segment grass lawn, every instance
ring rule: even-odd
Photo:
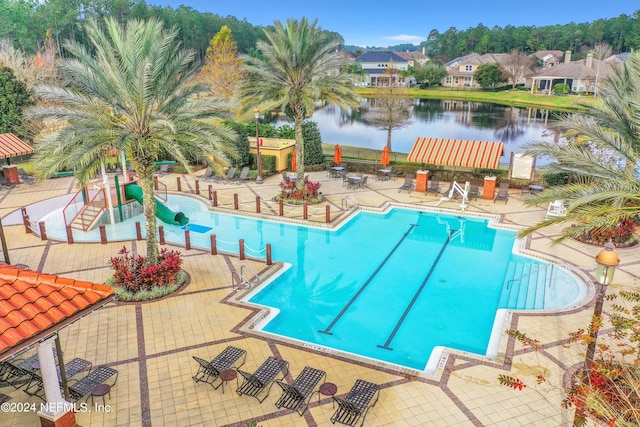
[[[580,103],[590,104],[598,101],[592,97],[543,95],[541,94],[532,94],[526,91],[510,90],[497,92],[444,90],[440,88],[433,89],[429,89],[409,88],[411,89],[398,89],[399,93],[404,93],[407,97],[418,98],[443,99],[448,99],[468,101],[493,103],[511,106],[524,107],[533,107],[561,111],[579,111],[581,108]],[[363,97],[376,97],[376,88],[360,88],[355,90]]]

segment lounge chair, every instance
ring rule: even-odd
[[[85,397],[88,397],[93,388],[101,384],[105,384],[109,379],[115,375],[115,378],[110,386],[112,387],[117,382],[118,371],[112,368],[105,366],[100,366],[92,371],[86,376],[81,379],[77,382],[68,386],[71,398],[77,401]]]
[[[238,369],[237,372],[241,374],[244,379],[237,391],[238,395],[246,395],[256,398],[259,402],[263,402],[269,394],[270,389],[279,373],[282,372],[282,380],[288,372],[288,362],[282,359],[271,356],[252,374]],[[262,398],[259,397],[264,394]]]
[[[234,179],[236,171],[237,171],[237,167],[230,167],[225,178],[223,180],[224,184],[225,183],[231,182]]]
[[[276,408],[283,408],[294,410],[302,416],[308,407],[309,401],[313,394],[314,390],[321,380],[326,374],[324,371],[306,366],[291,385],[277,379],[276,382],[282,389],[283,393],[276,403]]]
[[[0,371],[1,372],[0,381],[10,384],[18,389],[26,384],[31,380],[31,376],[33,373],[35,364],[39,359],[37,353],[24,360],[16,359],[11,359],[4,362]],[[57,357],[57,352],[54,348],[53,353],[54,357]]]
[[[426,192],[427,194],[432,193],[436,195],[436,196],[440,194],[440,183],[438,179],[434,177],[432,177],[429,183],[429,185]]]
[[[398,192],[402,192],[400,191],[405,190],[410,193],[414,188],[414,181],[413,183],[414,177],[410,174],[406,174],[405,177],[405,181],[403,185],[398,189]]]
[[[86,360],[79,358],[75,358],[65,364],[64,366],[66,377],[70,379],[81,372],[91,370],[92,363]],[[24,391],[29,395],[43,397],[42,392],[44,389],[44,383],[40,375],[32,373],[31,377],[27,386]],[[62,383],[60,370],[57,371],[59,383]]]
[[[282,174],[283,181],[286,182],[290,181],[290,179],[287,173],[285,172],[287,171],[283,171]]]
[[[554,217],[562,217],[566,216],[566,211],[567,209],[564,200],[559,199],[549,203],[549,204],[545,220]]]
[[[24,169],[18,167],[18,171],[19,179],[21,183],[34,184],[36,180],[33,176],[28,175]]]
[[[221,379],[219,385],[213,385],[219,378],[221,372],[228,369],[241,367],[244,363],[246,358],[246,351],[232,346],[228,346],[210,362],[207,361],[196,356],[193,357],[199,365],[197,373],[192,377],[195,382],[204,382],[209,384],[216,390],[222,383]],[[240,361],[237,365],[235,364]]]
[[[233,179],[233,181],[237,183],[238,184],[240,184],[244,182],[248,179],[248,174],[250,169],[248,166],[244,166],[242,170],[239,177]]]
[[[167,164],[161,164],[157,173],[159,175],[164,175],[169,173],[169,165]]]
[[[215,175],[212,169],[209,165],[202,176],[200,176],[200,179],[204,181],[210,181],[215,179]]]
[[[359,185],[360,188],[368,188],[368,176],[364,176],[360,182]]]
[[[479,196],[479,184],[475,183],[471,183],[467,195],[467,200],[471,200],[472,199],[477,200]]]
[[[500,184],[498,191],[495,196],[494,199],[494,203],[498,200],[504,200],[506,205],[507,201],[508,203],[509,195],[508,191],[509,189],[509,184],[505,182],[504,182]]]
[[[345,398],[341,399],[334,396],[333,398],[338,404],[338,409],[330,419],[333,424],[337,422],[349,426],[355,426],[360,419],[362,426],[368,409],[376,405],[379,395],[379,386],[364,380],[358,379]],[[376,397],[372,404],[369,403]]]

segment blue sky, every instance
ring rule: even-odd
[[[268,26],[276,19],[284,21],[288,18],[300,18],[305,16],[311,19],[318,18],[319,25],[324,29],[340,33],[348,44],[363,46],[384,46],[406,43],[418,44],[427,38],[430,31],[435,28],[442,32],[453,26],[460,30],[475,26],[480,23],[488,27],[512,25],[516,26],[527,25],[543,26],[559,24],[589,22],[602,18],[612,18],[623,14],[630,15],[640,8],[640,4],[632,0],[546,0],[524,1],[489,0],[458,0],[454,1],[432,0],[417,0],[405,2],[368,0],[226,0],[222,1],[212,0],[199,1],[189,0],[146,0],[151,4],[176,7],[182,4],[203,12],[211,12],[223,16],[231,15],[257,25]]]

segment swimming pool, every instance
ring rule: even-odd
[[[271,281],[246,296],[248,302],[271,308],[273,314],[261,328],[265,332],[414,369],[423,370],[435,347],[448,347],[481,355],[492,354],[489,345],[497,313],[502,309],[555,309],[571,305],[585,296],[585,291],[574,276],[561,268],[513,253],[516,232],[489,227],[488,219],[394,208],[386,212],[360,212],[336,230],[331,230],[210,212],[205,204],[189,197],[171,196],[168,205],[185,213],[193,224],[201,226],[200,232],[191,232],[191,246],[209,247],[209,235],[215,232],[220,250],[237,252],[237,239],[244,239],[247,247],[259,254],[267,243],[272,243],[274,260],[285,262],[288,267]],[[184,244],[184,231],[178,226],[165,225],[166,241]],[[117,229],[127,228],[123,222]]]

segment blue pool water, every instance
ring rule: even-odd
[[[191,245],[209,248],[210,233],[216,234],[219,249],[238,253],[238,239],[245,239],[248,254],[263,255],[265,243],[272,243],[274,260],[285,262],[289,268],[261,289],[250,295],[250,302],[276,309],[277,315],[261,329],[267,332],[415,369],[423,369],[435,347],[442,346],[485,355],[498,309],[550,309],[568,306],[580,296],[581,288],[573,276],[563,270],[513,253],[515,232],[488,227],[487,219],[430,213],[396,208],[384,213],[360,212],[336,231],[208,212],[206,204],[188,197],[170,196],[169,208],[183,211],[190,219]],[[176,226],[165,225],[166,241],[184,244],[184,230]],[[117,224],[117,230],[126,229],[126,223]]]

